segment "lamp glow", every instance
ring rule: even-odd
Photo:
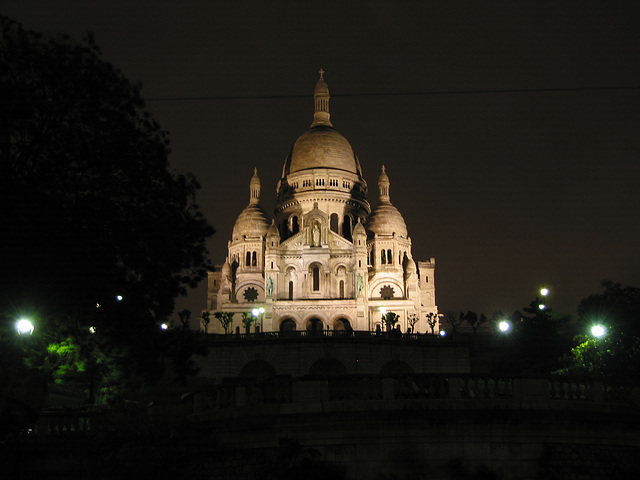
[[[549,293],[549,289],[545,287],[540,290],[540,294],[543,296],[547,296]]]
[[[509,331],[511,327],[511,324],[507,321],[501,321],[499,324],[499,328],[501,332],[505,333]]]
[[[25,319],[20,319],[16,324],[16,328],[19,334],[32,334],[34,330],[34,326],[29,320]]]
[[[605,327],[601,325],[596,325],[591,328],[591,333],[596,337],[601,337],[605,335],[606,331]]]
[[[168,324],[164,323],[163,322],[160,326],[161,329],[163,330],[167,330],[168,328]]]
[[[444,337],[445,335],[446,337],[446,332],[445,330],[441,330],[440,332],[440,336]]]

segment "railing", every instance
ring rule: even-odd
[[[184,403],[175,407],[184,413],[198,415],[216,412],[224,415],[236,408],[248,407],[250,412],[259,406],[295,405],[296,412],[317,411],[320,404],[339,406],[345,402],[355,402],[358,408],[399,408],[397,401],[407,401],[401,408],[407,405],[421,405],[425,408],[471,408],[495,408],[498,404],[502,408],[540,408],[544,409],[569,408],[582,404],[602,404],[608,402],[607,389],[601,382],[584,380],[456,375],[417,374],[384,378],[378,375],[347,375],[331,377],[274,378],[262,381],[243,378],[231,379],[209,389],[188,395]],[[112,429],[114,424],[127,425],[141,421],[147,411],[123,413],[93,413],[88,410],[42,412],[36,424],[30,426],[23,434],[41,436],[78,436]],[[633,402],[629,391],[629,399],[611,398],[614,404],[625,403],[636,408],[640,405]],[[460,401],[465,402],[466,407],[461,407]],[[356,408],[350,403],[349,409]]]
[[[303,338],[314,339],[323,338],[360,339],[367,339],[394,340],[439,342],[450,341],[454,339],[442,337],[436,334],[424,333],[425,334],[401,333],[396,331],[388,332],[363,331],[343,330],[293,330],[291,331],[244,333],[212,334],[206,334],[207,341],[216,342],[239,341],[273,340],[278,339],[296,339]]]
[[[434,400],[443,399],[468,401],[491,400],[502,400],[513,403],[514,408],[519,408],[521,401],[544,403],[559,401],[603,403],[606,399],[602,382],[537,378],[519,378],[507,377],[416,374],[404,376],[383,377],[376,375],[347,375],[321,378],[317,377],[290,378],[261,381],[253,379],[238,379],[236,384],[223,383],[211,389],[194,394],[194,412],[262,404],[325,402],[391,400]]]

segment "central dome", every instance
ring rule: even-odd
[[[286,173],[292,173],[308,169],[325,168],[341,170],[355,174],[359,173],[356,157],[351,146],[344,136],[337,132],[333,127],[324,125],[317,125],[304,133],[297,139],[291,152]]]

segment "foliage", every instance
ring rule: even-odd
[[[169,145],[168,136],[145,109],[139,86],[131,83],[114,67],[102,59],[98,48],[90,37],[78,43],[65,36],[47,36],[25,30],[10,19],[0,16],[0,201],[12,207],[0,209],[0,222],[4,233],[0,275],[0,316],[11,320],[26,313],[41,320],[34,335],[47,339],[45,345],[59,345],[50,354],[46,348],[29,360],[33,363],[60,372],[100,371],[101,384],[122,388],[135,378],[159,376],[157,325],[173,312],[176,297],[205,278],[208,268],[206,238],[213,233],[194,200],[199,185],[191,174],[172,171],[168,163]],[[98,329],[100,340],[89,340],[86,333],[91,325]],[[92,367],[86,352],[90,352],[96,365]]]
[[[246,333],[250,333],[250,328],[253,322],[254,323],[257,319],[257,318],[253,316],[252,312],[243,312],[242,315],[242,322],[245,327],[245,331]]]
[[[234,314],[233,312],[216,312],[214,315],[219,321],[225,332],[226,333],[228,333],[228,328],[229,326],[232,322]]]
[[[605,280],[602,284],[604,291],[600,293],[590,295],[582,300],[578,307],[578,320],[585,329],[590,328],[593,324],[598,323],[605,325],[608,329],[614,331],[617,335],[627,337],[640,337],[640,289]]]
[[[210,312],[206,311],[203,311],[201,317],[201,322],[204,332],[204,333],[208,333],[208,327],[210,323]],[[225,334],[226,332],[226,327],[225,329]]]
[[[386,325],[387,331],[392,331],[399,320],[399,316],[393,312],[386,312],[383,316],[382,314],[382,319],[385,325]]]
[[[476,335],[479,327],[484,324],[488,322],[488,318],[483,314],[479,315],[472,311],[468,311],[463,315],[464,321],[472,328],[474,336]]]
[[[578,307],[578,319],[584,331],[589,331],[594,324],[603,324],[606,328],[606,335],[601,338],[590,338],[585,335],[576,336],[575,341],[579,344],[562,357],[562,368],[555,373],[582,376],[602,380],[611,385],[620,386],[640,386],[640,340],[638,322],[640,318],[640,289],[606,281],[603,285],[604,291],[587,297],[581,301]]]
[[[439,316],[438,318],[438,314],[432,312],[426,315],[427,322],[431,330],[431,334],[435,334],[435,327],[438,322]]]
[[[415,333],[416,333],[414,328],[416,323],[419,321],[419,318],[417,314],[409,314],[407,318],[407,320],[412,332]]]
[[[459,328],[464,322],[464,315],[461,311],[459,315],[452,311],[449,311],[444,317],[445,323],[446,321],[450,328],[450,330],[446,332],[449,334],[454,334],[458,333]]]

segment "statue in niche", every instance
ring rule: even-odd
[[[312,233],[313,241],[313,246],[320,246],[320,228],[319,230],[318,224],[314,224]]]
[[[357,296],[362,296],[362,292],[364,287],[364,284],[362,275],[358,274],[356,276],[356,280]]]
[[[267,282],[267,296],[270,297],[272,296],[273,290],[273,281],[271,277],[268,277]]]

